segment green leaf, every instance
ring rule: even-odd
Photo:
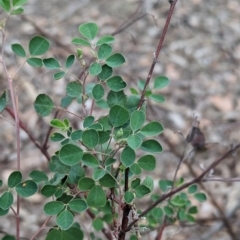
[[[79,38],[76,38],[72,39],[71,43],[78,45],[84,46],[91,47],[91,44],[87,41],[83,39]]]
[[[71,169],[68,175],[68,182],[72,184],[78,184],[79,179],[85,176],[85,171],[81,166],[80,164],[76,164],[76,165],[71,166]]]
[[[99,46],[105,43],[108,44],[110,44],[114,42],[115,40],[116,39],[112,36],[108,35],[106,36],[101,37],[98,41],[97,40],[96,46]]]
[[[155,121],[151,122],[145,125],[140,131],[140,133],[141,133],[145,136],[154,136],[159,134],[163,132],[164,128],[163,127],[159,122]]]
[[[3,93],[0,98],[0,113],[5,109],[8,103],[8,99],[9,101],[8,97],[8,93],[6,89],[3,91]]]
[[[75,55],[71,54],[73,55],[69,55],[66,60],[65,67],[68,69],[72,66],[75,60]]]
[[[152,191],[154,187],[154,183],[152,178],[149,176],[147,176],[144,180],[142,184],[143,185],[149,188],[150,191]]]
[[[137,188],[140,184],[141,180],[138,178],[134,179],[131,183],[131,188],[136,189],[136,186]]]
[[[98,50],[98,58],[101,59],[105,59],[111,55],[112,51],[112,47],[109,45],[105,43],[101,45]]]
[[[135,188],[136,196],[138,198],[140,198],[144,196],[145,195],[149,194],[151,192],[149,188],[144,185],[140,185]]]
[[[140,96],[135,95],[131,95],[133,96],[129,96],[127,99],[127,103],[126,101],[125,106],[127,108],[129,112],[133,112],[138,109],[138,105],[140,100]]]
[[[79,27],[79,31],[82,35],[88,39],[93,40],[96,36],[98,33],[98,26],[94,23],[88,22],[90,23],[85,23],[80,25]]]
[[[37,183],[44,181],[48,181],[48,178],[46,174],[45,173],[45,172],[37,170],[34,170],[29,173],[29,177],[30,177]]]
[[[137,175],[141,174],[142,170],[141,169],[137,163],[133,163],[130,167],[130,171],[134,174]]]
[[[43,63],[45,66],[46,67],[50,69],[59,69],[61,67],[59,61],[58,63],[57,59],[53,58],[45,58],[47,59],[43,59]]]
[[[116,180],[111,175],[107,173],[107,174],[104,175],[99,181],[100,185],[104,187],[111,188],[115,187],[116,183]]]
[[[66,144],[61,148],[59,153],[59,157],[62,163],[66,164],[71,166],[76,164],[79,163],[83,155],[83,150],[77,146],[72,144]]]
[[[6,215],[9,211],[9,209],[3,210],[0,206],[0,216],[2,216]],[[0,201],[1,201],[1,200],[0,199]]]
[[[18,7],[18,8],[12,10],[10,14],[11,15],[16,15],[21,14],[25,11],[24,10],[22,7]]]
[[[64,208],[65,206],[63,202],[57,201],[53,201],[46,203],[44,206],[44,213],[47,215],[51,215],[49,216],[56,215],[61,212]]]
[[[100,80],[105,80],[109,78],[109,76],[110,78],[113,72],[113,69],[107,65],[105,63],[102,67],[102,71],[101,72],[98,76]]]
[[[43,65],[42,59],[38,58],[28,58],[27,61],[28,64],[33,67],[42,67]]]
[[[145,121],[146,117],[145,113],[142,111],[137,110],[135,111],[131,114],[130,121],[130,126],[132,130],[132,131],[136,131],[137,130],[142,126]]]
[[[42,116],[44,117],[50,115],[51,112],[54,108],[54,104],[51,98],[45,94],[39,94],[36,99],[34,103],[34,107],[37,113]]]
[[[160,180],[159,182],[159,186],[162,191],[165,192],[167,191],[172,187],[173,183],[172,181],[168,180]]]
[[[53,119],[50,121],[50,125],[56,128],[57,128],[65,130],[67,127],[64,123],[64,122],[58,119]]]
[[[16,238],[14,236],[10,235],[6,234],[8,235],[6,235],[1,239],[4,240],[16,240]]]
[[[129,167],[134,163],[136,155],[134,150],[128,146],[124,148],[121,154],[120,158],[122,163],[125,167]]]
[[[96,63],[92,63],[89,68],[89,74],[93,76],[96,76],[101,73],[102,69],[101,65],[100,64],[95,62]]]
[[[3,182],[0,178],[0,188],[3,184]]]
[[[13,196],[11,192],[5,192],[0,198],[0,208],[3,208],[1,209],[6,210],[10,208],[13,203]]]
[[[96,84],[93,89],[92,91],[92,95],[95,100],[98,101],[102,99],[104,95],[104,89],[102,85],[100,84]]]
[[[185,221],[186,219],[186,212],[182,209],[181,208],[178,212],[178,217],[180,221]]]
[[[20,182],[21,184],[22,178],[22,173],[19,171],[16,171],[12,172],[8,178],[8,184],[9,188],[13,188],[19,184]]]
[[[142,157],[138,160],[138,165],[143,169],[149,171],[153,171],[155,169],[156,165],[156,160],[154,156],[152,155],[146,155]]]
[[[198,213],[198,209],[197,206],[193,206],[189,208],[188,211],[189,214],[197,214]]]
[[[64,108],[68,107],[72,102],[74,98],[71,97],[67,95],[61,99],[61,107]]]
[[[110,109],[109,114],[109,119],[113,126],[115,127],[119,127],[123,125],[128,122],[130,117],[128,112],[127,109],[119,105],[115,105]]]
[[[105,163],[105,167],[113,165],[117,160],[113,158],[107,158],[106,162]]]
[[[78,188],[83,191],[87,191],[91,189],[93,186],[94,188],[95,182],[92,178],[84,177],[80,179],[79,178],[78,184]]]
[[[15,189],[19,196],[20,195],[22,197],[29,197],[33,195],[37,192],[38,188],[37,184],[33,181],[31,180],[27,180],[23,182],[18,184]]]
[[[63,238],[63,240],[83,240],[84,238],[84,237],[83,233],[81,229],[77,227],[70,227],[69,229],[65,231],[61,231]],[[56,240],[60,240],[62,239],[57,238]],[[50,240],[54,240],[56,239],[48,239]]]
[[[187,221],[193,223],[195,222],[195,218],[191,215],[187,214],[186,217]]]
[[[68,210],[64,210],[57,216],[56,221],[57,224],[61,229],[66,230],[71,227],[72,223],[73,225],[74,218],[73,214],[69,211]]]
[[[160,219],[163,215],[163,210],[161,208],[157,207],[153,208],[153,210],[151,212],[152,216],[157,219]]]
[[[113,67],[118,67],[125,63],[125,59],[123,55],[119,53],[116,53],[112,55],[106,59],[106,64],[109,66],[115,68]]]
[[[89,153],[84,153],[83,157],[82,158],[82,163],[86,166],[95,168],[99,166],[98,160],[93,155]]]
[[[185,200],[179,197],[181,196],[177,195],[172,199],[171,198],[170,202],[173,206],[178,207],[184,207],[185,205]]]
[[[132,192],[128,191],[127,190],[124,194],[124,198],[125,202],[129,204],[133,202],[132,201],[134,200],[134,194]]]
[[[82,90],[82,86],[79,82],[75,81],[68,83],[67,86],[66,91],[68,95],[68,96],[73,97],[77,97],[81,96]]]
[[[85,212],[83,211],[87,210],[88,206],[85,200],[81,199],[75,199],[71,200],[68,204],[69,208],[73,211],[80,213],[81,212]]]
[[[27,0],[13,0],[12,3],[14,7],[19,6],[21,6],[27,3],[29,1]]]
[[[130,88],[130,92],[135,95],[138,95],[138,91],[136,89],[132,88]]]
[[[131,135],[127,138],[127,142],[130,147],[135,150],[136,150],[140,147],[142,143],[142,139],[137,135]]]
[[[124,89],[124,87],[125,89],[127,85],[125,81],[124,82],[121,76],[114,76],[110,78],[106,81],[106,82],[108,86],[112,91],[117,92],[118,92]]]
[[[92,224],[94,228],[96,231],[100,231],[103,227],[103,221],[99,218],[95,218],[92,222]]]
[[[188,192],[189,194],[193,194],[196,193],[198,188],[196,184],[194,184],[188,187]]]
[[[162,95],[155,94],[151,94],[149,97],[150,99],[158,103],[162,103],[166,100],[165,99]]]
[[[3,11],[9,12],[11,8],[11,4],[10,0],[1,0],[0,2],[0,6],[5,10]]]
[[[66,73],[63,71],[62,71],[55,73],[53,76],[54,80],[58,80],[64,77]]]
[[[72,132],[70,137],[72,137],[70,138],[74,141],[77,141],[82,139],[82,130],[77,130],[73,132]]]
[[[174,212],[172,208],[168,206],[164,206],[164,211],[167,216],[171,217],[174,213]]]
[[[169,79],[167,77],[163,76],[159,76],[155,78],[154,83],[154,89],[159,89],[163,88],[169,84]]]
[[[115,105],[119,105],[123,106],[126,103],[127,99],[127,98],[123,91],[116,92],[112,91],[109,91],[107,98],[107,102],[109,106],[109,107],[113,107]]]
[[[196,193],[194,194],[194,198],[200,202],[203,202],[207,200],[207,195],[206,197],[205,193],[198,192],[200,193]]]
[[[158,141],[151,139],[149,140],[147,140],[142,143],[141,148],[144,151],[152,153],[158,153],[162,152],[162,147],[158,142]]]
[[[97,185],[95,186],[93,186],[90,191],[87,197],[87,202],[90,207],[103,207],[106,203],[106,197],[105,193],[101,187]]]
[[[57,133],[52,133],[50,136],[50,140],[54,142],[63,141],[61,140],[65,139],[65,136],[61,134],[56,132]]]
[[[41,194],[46,197],[50,197],[50,196],[54,195],[57,190],[57,187],[52,185],[45,185],[41,190]]]
[[[84,131],[82,135],[82,140],[85,146],[91,149],[95,148],[97,146],[99,137],[97,131],[93,129],[89,129],[89,130]]]
[[[95,119],[94,118],[93,116],[88,116],[84,119],[83,126],[84,128],[88,128],[89,127],[93,124]]]
[[[14,53],[19,56],[25,58],[26,57],[26,53],[23,47],[19,44],[12,44],[11,47]]]
[[[106,173],[106,170],[104,169],[94,169],[94,171],[92,175],[93,179],[96,181],[97,181],[103,177]]]
[[[62,231],[61,231],[57,229],[51,229],[47,234],[47,236],[45,240],[63,240],[62,235]]]
[[[29,51],[32,56],[42,55],[48,51],[50,44],[48,40],[43,37],[39,36],[36,36],[32,38],[29,43]]]

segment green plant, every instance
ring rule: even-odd
[[[164,102],[164,97],[155,91],[168,86],[169,80],[164,76],[157,76],[151,85],[150,81],[174,7],[177,2],[172,2],[168,19],[151,68],[147,80],[138,82],[139,89],[129,88],[123,77],[114,74],[114,69],[121,66],[125,63],[125,57],[120,53],[114,53],[112,45],[116,39],[112,36],[108,35],[97,38],[99,30],[97,24],[90,22],[79,25],[80,37],[73,38],[72,43],[81,47],[76,49],[76,54],[70,54],[62,64],[56,57],[45,58],[40,56],[46,54],[50,46],[49,40],[41,36],[35,36],[29,42],[27,51],[18,43],[12,45],[13,52],[20,57],[24,58],[26,63],[33,67],[43,67],[55,71],[52,79],[60,81],[67,74],[71,75],[72,80],[66,84],[66,95],[62,97],[60,103],[54,103],[51,97],[43,93],[38,95],[34,103],[35,110],[42,118],[51,115],[52,111],[56,111],[55,117],[50,121],[50,126],[55,130],[50,135],[50,141],[59,143],[59,148],[50,159],[44,148],[35,144],[43,153],[49,161],[50,176],[43,171],[33,170],[27,179],[23,179],[20,167],[20,147],[17,148],[18,158],[18,169],[10,174],[7,184],[7,190],[2,193],[0,200],[0,216],[6,215],[10,209],[15,213],[17,229],[15,238],[19,239],[19,217],[20,205],[19,198],[32,196],[40,189],[41,194],[50,200],[43,207],[43,211],[48,217],[42,227],[31,239],[35,238],[52,217],[56,217],[55,223],[46,235],[46,239],[84,239],[85,232],[78,221],[74,222],[76,215],[87,214],[93,219],[91,223],[94,231],[90,232],[91,239],[99,239],[94,232],[101,230],[107,239],[125,239],[127,233],[131,231],[131,239],[140,239],[141,233],[146,229],[153,229],[160,225],[164,226],[179,221],[194,222],[194,216],[199,210],[190,202],[193,197],[201,202],[206,200],[206,196],[203,192],[199,192],[196,184],[216,165],[239,146],[226,153],[225,157],[217,160],[192,181],[185,183],[183,178],[175,180],[159,179],[159,190],[154,192],[154,179],[151,175],[160,159],[156,159],[155,154],[162,153],[162,146],[154,137],[162,133],[164,128],[158,120],[148,122],[146,116],[147,102],[151,100],[160,103]],[[14,0],[1,0],[0,5],[10,16],[24,12],[22,6],[28,1]],[[14,110],[17,142],[19,145],[19,118],[15,95],[12,86],[12,79],[8,73],[3,58],[2,63],[8,78],[10,93]],[[83,126],[73,127],[70,119],[60,117],[58,112],[64,112],[72,115],[80,121]],[[0,98],[0,112],[4,111],[8,103],[8,91],[4,90]],[[71,72],[71,67],[77,62],[81,65],[82,73],[80,77]],[[73,103],[77,103],[82,114],[73,113],[66,109]],[[86,64],[82,48],[87,48],[92,58],[90,65]],[[17,194],[18,201],[17,211],[12,207],[14,190]],[[139,203],[143,199],[148,199],[150,205],[144,211]],[[146,224],[137,223],[142,217],[146,217]],[[2,22],[3,44],[5,26]],[[91,102],[91,107],[87,109],[86,104]],[[88,83],[89,77],[95,81]],[[4,185],[1,180],[0,186]]]

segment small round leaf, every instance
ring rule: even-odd
[[[91,149],[97,146],[99,137],[97,131],[93,129],[89,129],[89,130],[84,131],[82,135],[82,140],[85,146],[86,146]]]
[[[52,58],[45,58],[47,59],[43,59],[43,63],[45,66],[46,67],[50,69],[59,69],[60,67],[60,63],[56,60],[58,59]]]
[[[98,32],[98,26],[94,23],[83,23],[85,24],[81,24],[79,27],[79,31],[82,35],[88,39],[92,40],[93,39],[95,38]]]
[[[50,44],[48,40],[40,36],[36,36],[32,38],[29,43],[29,51],[32,56],[34,56],[41,55],[47,52],[49,48]]]
[[[106,195],[102,188],[100,186],[96,185],[97,186],[92,187],[87,197],[87,202],[90,207],[103,207],[106,203]]]
[[[11,192],[5,192],[0,198],[0,208],[3,208],[1,209],[6,210],[10,208],[13,203],[13,196]]]
[[[83,155],[83,150],[77,146],[72,144],[65,144],[61,149],[59,153],[59,155],[61,162],[67,165],[69,165],[71,166],[76,164],[79,163]]]
[[[75,81],[68,83],[67,86],[66,91],[68,95],[68,96],[73,97],[79,97],[81,95],[82,91],[82,86],[79,82]]]
[[[104,95],[104,89],[102,85],[100,84],[96,84],[93,89],[92,91],[92,95],[95,100],[98,101],[102,99]]]
[[[120,158],[122,163],[125,167],[129,167],[134,163],[136,155],[134,150],[128,146],[124,148],[121,154]]]
[[[54,107],[54,104],[51,98],[45,94],[39,94],[36,99],[34,103],[34,107],[37,113],[42,116],[44,117],[50,115],[50,114]]]
[[[162,152],[162,147],[159,143],[158,141],[151,139],[149,140],[147,140],[142,143],[141,148],[144,151],[152,153],[158,153]]]
[[[169,84],[169,79],[167,77],[163,76],[159,76],[155,78],[154,83],[154,89],[159,89],[163,88]]]
[[[8,186],[11,188],[13,188],[19,184],[22,180],[22,173],[19,171],[14,171],[16,172],[12,172],[9,177],[8,180]]]
[[[111,55],[112,51],[112,47],[109,45],[105,43],[101,45],[98,50],[98,58],[101,59],[105,59]]]
[[[123,55],[119,53],[116,53],[112,55],[106,59],[106,64],[111,67],[118,67],[125,63],[125,59]]]
[[[156,160],[154,156],[152,155],[146,155],[142,157],[138,160],[138,165],[143,169],[149,171],[151,171],[155,169],[156,165]]]
[[[75,199],[71,200],[68,204],[69,208],[73,211],[80,213],[81,212],[85,212],[83,211],[87,210],[88,206],[85,200],[81,199]]]
[[[125,88],[126,88],[127,85],[125,81],[124,82],[121,76],[114,76],[110,78],[106,81],[106,82],[108,86],[112,91],[117,92],[123,90]]]
[[[50,215],[50,216],[55,215],[59,213],[63,210],[65,206],[63,202],[57,201],[53,201],[46,203],[44,206],[44,210],[45,214]]]
[[[23,47],[19,44],[12,44],[11,47],[14,53],[19,56],[22,57],[26,57],[26,53]]]
[[[67,210],[62,211],[57,217],[56,220],[57,225],[63,230],[66,230],[71,227],[72,223],[73,225],[74,218],[73,214],[69,211]]]
[[[164,128],[163,127],[159,122],[155,121],[154,121],[152,122],[151,122],[147,124],[142,128],[140,132],[145,136],[154,136],[159,134],[163,132]]]
[[[29,197],[33,195],[37,192],[38,188],[37,184],[34,181],[30,180],[26,180],[26,181],[21,183],[16,186],[16,188],[15,188],[17,193],[22,197]]]
[[[96,76],[101,73],[102,69],[102,66],[98,63],[94,62],[96,63],[92,63],[89,68],[89,72],[91,74],[89,75]]]
[[[142,111],[137,110],[133,112],[130,118],[130,126],[132,130],[132,131],[136,131],[137,130],[142,126],[145,121],[146,117],[145,113]]]
[[[109,116],[110,121],[114,127],[119,127],[123,125],[127,122],[128,122],[130,117],[127,109],[119,105],[115,105],[110,109]]]

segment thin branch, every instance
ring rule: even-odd
[[[206,177],[208,178],[204,178],[203,177],[202,182],[208,182],[212,181],[217,182],[225,182],[227,183],[240,182],[240,178],[226,178],[210,177]]]
[[[139,215],[139,219],[140,218],[144,216],[151,210],[166,199],[175,194],[186,188],[195,183],[201,182],[201,181],[206,174],[212,169],[213,169],[218,165],[225,159],[239,148],[240,148],[240,144],[237,144],[237,145],[229,150],[219,158],[212,163],[209,167],[205,169],[202,173],[192,180],[169,192],[163,195],[156,201],[152,204]],[[125,232],[130,231],[135,222],[139,220],[137,219],[131,222],[125,230]]]
[[[50,160],[50,156],[48,152],[46,151],[48,150],[44,150],[42,146],[39,144],[30,131],[29,131],[21,120],[19,120],[19,125],[22,130],[26,132],[26,133],[29,137],[30,139],[34,144],[42,153],[46,158],[49,162]],[[7,106],[6,110],[10,115],[14,120],[14,114],[12,110],[8,107]]]
[[[150,81],[153,73],[153,71],[158,60],[159,55],[163,44],[164,39],[166,35],[170,21],[172,17],[175,6],[178,0],[174,0],[174,1],[169,4],[171,4],[170,7],[168,14],[163,31],[159,41],[157,49],[154,55],[153,61],[149,71],[145,85],[141,95],[141,98],[139,102],[138,108],[139,108],[143,105],[144,101],[145,94]]]
[[[47,224],[50,220],[52,217],[53,216],[51,216],[47,218],[42,225],[37,231],[30,239],[30,240],[34,240],[40,233],[47,225]]]

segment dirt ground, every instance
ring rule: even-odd
[[[165,75],[170,79],[170,85],[161,91],[167,100],[160,105],[149,101],[148,120],[159,120],[164,126],[166,131],[159,137],[165,151],[157,156],[158,162],[158,167],[155,173],[156,179],[165,178],[172,179],[181,154],[184,150],[185,142],[182,135],[186,136],[192,125],[193,116],[197,116],[200,121],[200,126],[209,144],[205,152],[197,153],[188,164],[182,164],[177,176],[182,176],[187,180],[194,178],[187,165],[191,165],[195,173],[201,173],[200,165],[207,166],[234,145],[240,142],[240,0],[219,0],[205,1],[195,0],[189,1],[179,0],[176,7],[164,44],[163,48],[154,71],[154,76]],[[47,54],[62,60],[75,51],[75,47],[70,44],[72,38],[78,36],[78,26],[85,22],[96,22],[100,28],[100,35],[115,33],[123,25],[135,19],[139,19],[116,36],[114,51],[124,53],[128,63],[117,70],[130,86],[137,87],[137,81],[146,79],[168,11],[170,5],[167,0],[148,0],[144,1],[130,0],[115,1],[99,0],[40,0],[30,0],[23,16],[15,16],[11,18],[7,26],[6,57],[7,66],[10,72],[14,73],[22,63],[21,59],[13,54],[11,50],[11,44],[19,42],[26,47],[30,38],[36,35],[46,36],[51,42],[51,51]],[[180,240],[230,240],[234,239],[225,226],[221,212],[225,215],[226,219],[235,235],[236,239],[240,239],[240,198],[239,183],[207,182],[203,184],[208,194],[208,201],[199,205],[199,211],[196,224],[183,226],[178,223],[165,229],[163,239]],[[39,93],[47,93],[57,101],[64,95],[66,81],[53,81],[52,72],[42,69],[33,69],[25,64],[14,84],[18,89],[20,114],[21,119],[40,144],[44,141],[50,118],[39,118],[33,107],[33,102]],[[5,182],[11,171],[16,169],[16,157],[13,126],[3,119],[0,119],[0,177]],[[28,239],[46,219],[41,208],[45,200],[42,196],[38,195],[22,200],[21,219],[21,236]],[[29,139],[25,132],[21,131],[22,151],[21,149],[22,171],[26,176],[31,170],[36,168],[47,171],[47,162],[45,158]],[[239,150],[214,170],[215,177],[232,178],[240,177]],[[14,234],[14,218],[11,211],[8,216],[0,219],[0,230]],[[7,81],[0,67],[0,91],[7,87]],[[143,233],[142,240],[154,239],[156,231],[149,233]],[[58,144],[51,144],[49,151],[52,155],[57,148]],[[2,116],[13,122],[12,118],[5,111]],[[75,65],[75,74],[79,73],[79,67]],[[4,18],[4,13],[0,11],[0,20]]]

